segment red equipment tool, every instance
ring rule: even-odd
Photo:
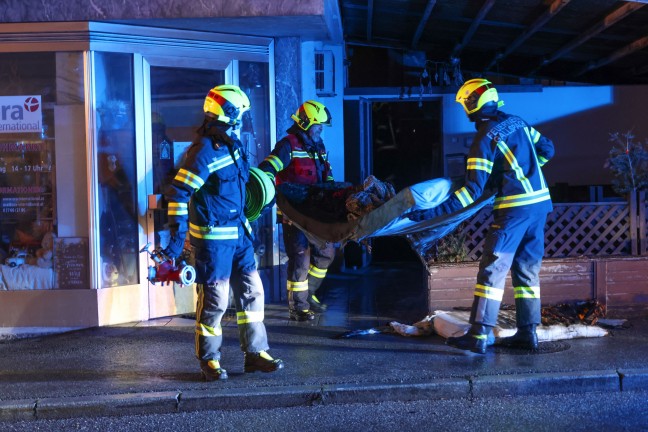
[[[148,267],[148,275],[147,279],[152,283],[161,282],[161,284],[175,282],[181,285],[189,285],[195,282],[196,274],[194,267],[181,260],[176,264],[176,260],[166,255],[161,247],[157,247],[152,252],[150,249],[151,243],[147,243],[140,251],[140,253],[147,252],[154,263],[154,265]]]

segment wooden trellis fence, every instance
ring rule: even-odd
[[[638,256],[648,254],[646,235],[647,217],[645,193],[641,192],[630,196],[627,201],[611,201],[588,203],[554,203],[554,210],[548,216],[545,228],[545,258],[625,256]],[[466,261],[476,261],[480,258],[486,232],[492,220],[491,208],[485,208],[464,224],[460,231],[465,235],[465,245],[467,249]]]

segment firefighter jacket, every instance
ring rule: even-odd
[[[480,197],[486,187],[497,190],[493,208],[495,214],[519,215],[531,213],[548,213],[552,211],[552,206],[549,190],[542,172],[541,168],[554,154],[554,147],[552,141],[545,137],[519,117],[498,111],[491,117],[487,117],[476,122],[477,133],[470,148],[467,160],[465,182],[463,186],[452,194],[443,204],[444,212],[452,212],[467,207]]]
[[[166,191],[165,196],[168,203],[168,212],[169,226],[177,225],[179,233],[189,231],[191,244],[198,247],[208,247],[210,242],[221,241],[237,244],[239,229],[241,223],[251,236],[252,230],[244,212],[246,193],[245,189],[249,174],[249,164],[238,139],[229,137],[223,132],[217,131],[210,136],[201,136],[188,148],[185,161]]]
[[[278,184],[288,182],[302,184],[314,184],[334,180],[324,143],[313,143],[305,133],[298,132],[294,134],[289,134],[279,141],[271,153],[259,164],[259,168],[268,174]]]

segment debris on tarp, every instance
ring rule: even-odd
[[[470,205],[455,212],[435,218],[418,221],[412,221],[406,216],[408,212],[436,207],[449,198],[457,186],[450,178],[436,178],[406,187],[391,197],[394,189],[388,184],[370,175],[362,185],[350,186],[346,183],[328,183],[313,185],[299,185],[291,183],[283,183],[277,186],[276,203],[283,216],[288,219],[305,234],[311,243],[321,246],[327,242],[339,243],[342,248],[349,241],[362,242],[370,237],[389,236],[406,236],[413,250],[422,258],[422,251],[430,248],[436,241],[454,230],[462,222],[478,212],[485,206],[492,204],[495,192],[490,191]],[[412,233],[420,233],[414,238],[409,238]]]
[[[395,189],[391,183],[378,180],[375,176],[371,175],[364,180],[361,189],[347,197],[345,201],[345,206],[348,211],[347,220],[356,220],[381,206],[396,195]]]
[[[343,222],[356,220],[381,206],[391,199],[396,195],[394,188],[390,183],[381,181],[371,174],[366,178],[362,184],[352,185],[347,182],[329,182],[313,184],[281,183],[277,187],[280,192],[286,196],[295,209],[307,216],[326,222]]]
[[[355,191],[356,187],[347,182],[331,182],[319,183],[311,185],[294,183],[287,183],[277,184],[277,191],[282,195],[286,197],[295,210],[307,217],[314,218],[324,223],[341,222],[347,221],[346,197]]]

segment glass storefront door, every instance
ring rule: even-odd
[[[163,194],[166,186],[170,184],[188,147],[194,138],[196,129],[201,125],[204,116],[203,105],[205,97],[212,87],[225,83],[225,74],[223,70],[192,69],[154,66],[150,68],[151,141],[153,194],[158,195]],[[165,238],[166,210],[155,212],[154,224],[155,246],[165,246],[168,240]]]
[[[150,96],[150,133],[150,151],[150,171],[152,178],[152,202],[161,203],[165,188],[171,183],[188,148],[195,136],[195,131],[202,124],[204,99],[210,89],[226,82],[226,72],[222,69],[191,69],[183,67],[165,66],[151,66],[149,70]],[[149,308],[151,317],[174,315],[192,312],[194,307],[194,287],[174,283],[167,285],[149,283]],[[161,204],[153,209],[149,207],[148,224],[150,248],[166,247],[169,239],[169,232],[166,226],[167,221],[166,210]]]
[[[151,244],[150,249],[167,246],[170,234],[167,228],[166,209],[160,204],[166,187],[170,184],[204,117],[203,108],[205,97],[211,88],[221,84],[238,84],[251,100],[251,110],[245,113],[242,126],[238,133],[251,166],[255,166],[270,152],[270,95],[268,63],[233,61],[228,63],[200,64],[193,68],[178,65],[177,60],[171,58],[167,64],[158,57],[145,71],[148,81],[149,94],[144,97],[150,99],[150,112],[143,117],[149,120],[148,129],[147,170],[150,174],[147,226],[148,240]],[[195,304],[194,286],[184,286],[174,283],[163,286],[149,282],[149,309],[151,317],[185,314],[194,310]],[[255,248],[264,285],[272,287],[272,253],[263,253],[273,247],[272,219],[267,216],[252,223],[255,234]]]

